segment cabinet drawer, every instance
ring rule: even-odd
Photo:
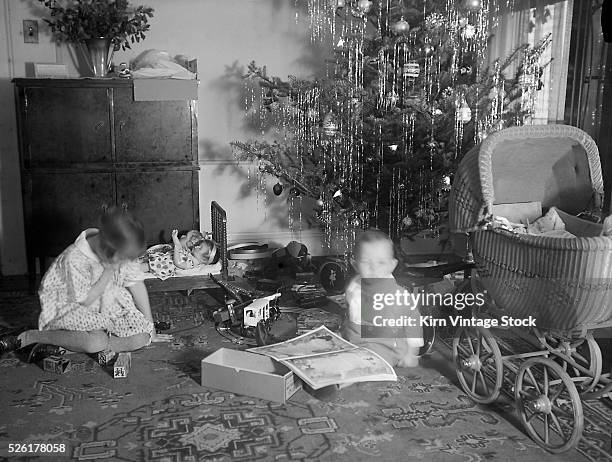
[[[27,87],[19,94],[22,99],[23,148],[23,160],[26,168],[91,163],[111,163],[110,110],[107,88],[81,88]]]
[[[188,164],[197,159],[197,154],[192,153],[192,135],[193,125],[190,101],[133,101],[132,88],[114,88],[114,114],[116,153],[116,159],[118,163],[131,162],[175,162]]]
[[[117,203],[126,205],[144,224],[148,245],[170,241],[172,229],[186,230],[198,228],[197,208],[198,210],[197,170],[175,170],[173,171],[117,172],[116,176],[117,188]]]
[[[90,227],[97,227],[97,221],[103,205],[112,206],[115,202],[113,173],[34,173],[25,176],[25,205],[30,208],[31,216],[28,234],[37,253],[45,255],[55,255],[73,242],[81,231]]]

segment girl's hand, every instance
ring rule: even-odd
[[[154,333],[152,337],[151,338],[151,342],[168,342],[173,340],[173,336],[170,334],[162,334]]]

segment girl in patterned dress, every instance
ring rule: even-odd
[[[24,331],[17,339],[17,348],[36,343],[56,345],[74,351],[93,353],[109,349],[116,352],[131,351],[144,347],[152,341],[168,341],[172,336],[155,333],[147,291],[143,281],[143,275],[136,259],[146,247],[143,226],[131,213],[122,209],[112,208],[102,214],[99,229],[86,229],[53,263],[43,278],[39,291],[41,310],[39,318],[39,330]]]

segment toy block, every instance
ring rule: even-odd
[[[58,374],[63,374],[69,370],[71,362],[67,359],[62,356],[58,355],[52,355],[43,359],[43,368],[45,371],[52,372]]]
[[[109,365],[116,354],[114,351],[110,350],[105,350],[97,353],[97,361],[100,366],[104,366]]]
[[[131,365],[131,353],[127,352],[119,353],[115,362],[113,366],[113,378],[125,378],[128,376]]]

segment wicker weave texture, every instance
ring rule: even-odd
[[[473,253],[478,269],[478,277],[503,314],[521,318],[533,315],[539,328],[564,331],[580,331],[612,325],[612,240],[608,237],[573,238],[558,238],[510,233],[502,230],[482,230],[480,224],[488,217],[495,199],[493,187],[492,156],[497,145],[508,140],[557,137],[569,138],[581,144],[587,155],[593,191],[603,195],[603,183],[598,149],[591,137],[578,128],[562,125],[513,127],[490,135],[484,142],[467,153],[456,172],[449,200],[449,216],[452,232],[470,233]]]

